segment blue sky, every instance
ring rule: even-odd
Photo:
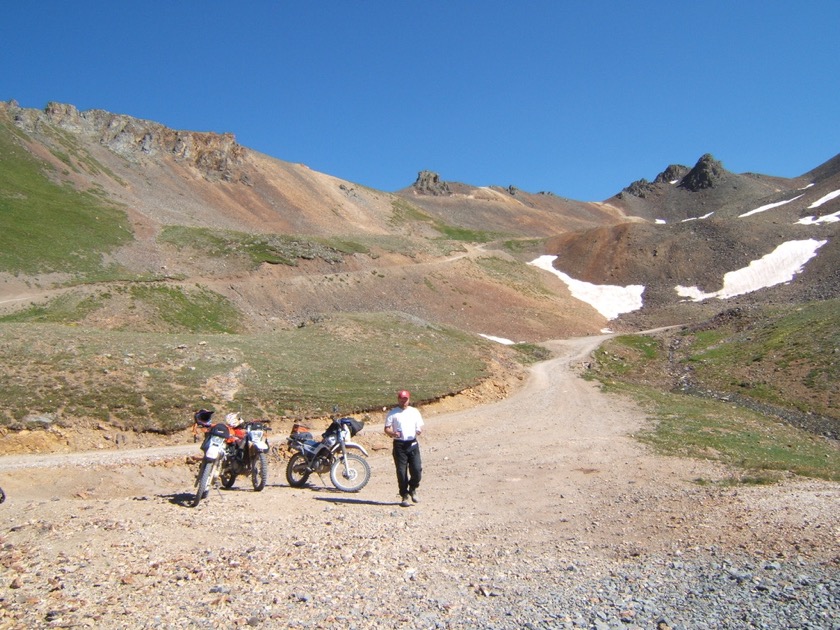
[[[794,177],[840,153],[840,0],[777,2],[743,0],[688,2],[618,1],[483,1],[333,0],[283,1],[38,1],[5,3],[0,21],[0,99],[39,109],[51,100],[149,119],[177,129],[234,133],[241,145],[379,190],[393,191],[412,184],[420,170],[434,170],[442,179],[477,185],[513,185],[530,192],[548,191],[577,200],[604,200],[638,178],[652,179],[672,162],[692,166],[703,153],[711,153],[731,171]]]

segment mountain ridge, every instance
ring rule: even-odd
[[[359,280],[361,291],[382,268],[400,269],[417,287],[407,307],[418,316],[437,317],[472,331],[530,341],[600,330],[607,322],[588,306],[571,299],[566,288],[552,278],[507,279],[502,287],[487,269],[491,258],[514,266],[545,254],[557,255],[554,267],[586,283],[646,286],[643,311],[620,319],[633,326],[657,309],[686,311],[674,288],[677,284],[715,291],[726,273],[751,264],[787,240],[815,237],[828,242],[791,285],[774,291],[791,299],[837,297],[835,224],[801,225],[816,199],[840,188],[840,155],[795,178],[731,173],[710,154],[703,155],[693,167],[669,165],[651,181],[638,180],[604,202],[580,202],[544,192],[529,193],[512,186],[476,186],[443,180],[433,171],[421,171],[413,184],[392,193],[379,191],[239,146],[233,133],[175,131],[157,123],[95,109],[80,113],[73,105],[50,103],[42,110],[22,109],[13,101],[0,104],[0,114],[17,141],[39,160],[53,182],[95,192],[127,213],[134,240],[102,258],[131,272],[209,284],[247,312],[281,311],[287,324],[300,321],[318,309],[316,279],[345,273]],[[235,245],[213,254],[173,245],[161,236],[175,228],[249,234],[268,239],[283,237],[356,239],[356,253],[296,258],[293,265],[262,264],[252,268]],[[453,293],[471,296],[470,316],[442,313],[423,265],[452,259],[452,254],[465,257],[450,267],[478,264],[445,280],[460,288]],[[322,301],[334,308],[399,309],[399,303],[382,296],[400,292],[397,279],[385,279],[375,299],[357,299],[352,291],[332,289]],[[506,305],[536,314],[513,323],[493,306],[502,294]],[[549,285],[550,299],[539,300],[516,287],[535,282]],[[7,287],[49,281],[48,274],[28,279],[4,274]],[[829,216],[840,202],[833,198],[818,211]],[[285,283],[282,299],[264,288]],[[558,319],[557,312],[576,313],[571,320]],[[774,210],[746,216],[765,205]],[[255,316],[248,326],[266,325]]]

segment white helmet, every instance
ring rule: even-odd
[[[232,413],[228,413],[225,418],[225,423],[230,426],[234,427],[238,427],[242,422],[239,412],[234,412]]]

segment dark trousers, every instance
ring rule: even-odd
[[[419,444],[416,440],[410,441],[401,441],[395,440],[393,444],[393,457],[396,469],[396,473],[399,489],[400,496],[404,497],[412,493],[419,487],[422,474],[422,468]]]

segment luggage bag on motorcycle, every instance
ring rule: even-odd
[[[351,437],[354,436],[363,429],[364,423],[351,417],[345,417],[333,421],[322,437],[326,438],[330,436],[334,436],[338,434],[343,424],[349,427]]]
[[[361,431],[364,427],[364,422],[355,419],[351,417],[342,418],[342,420],[349,426],[350,430],[351,436],[354,436]]]
[[[357,420],[351,417],[345,417],[335,420],[333,420],[327,430],[322,436],[324,438],[331,436],[337,436],[343,425],[348,427],[350,431],[351,437],[354,436],[363,429],[364,423]]]
[[[308,441],[313,439],[313,436],[309,428],[301,424],[295,423],[292,428],[291,433],[289,437],[294,440],[302,442]]]

